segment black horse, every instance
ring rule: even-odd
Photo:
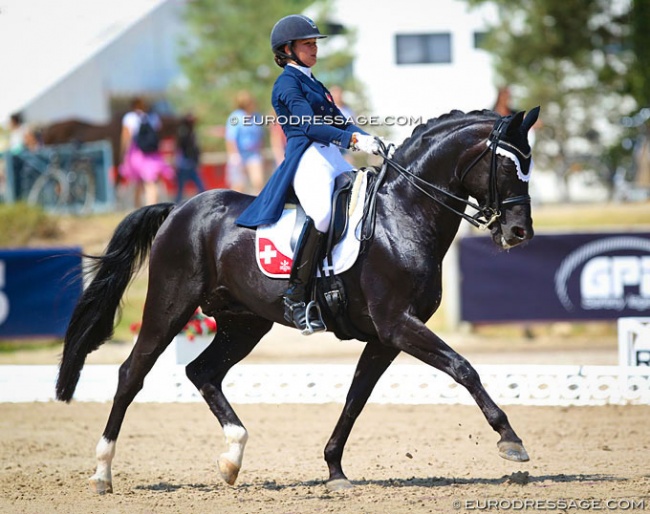
[[[532,238],[533,232],[528,186],[530,154],[527,132],[537,119],[539,107],[524,116],[524,112],[504,118],[491,111],[452,112],[417,127],[388,161],[383,184],[377,189],[374,233],[354,266],[340,276],[348,293],[348,310],[360,340],[366,341],[341,416],[323,452],[329,470],[328,487],[335,490],[352,486],[343,472],[341,461],[346,442],[376,383],[400,352],[405,352],[444,372],[466,387],[499,437],[498,446],[500,456],[515,461],[528,461],[528,455],[505,414],[488,395],[472,366],[424,325],[441,302],[441,263],[459,228],[461,217],[489,229],[495,244],[506,249]],[[57,399],[70,402],[87,355],[112,336],[116,311],[132,277],[149,255],[149,282],[140,334],[128,358],[120,368],[118,385],[109,419],[96,449],[97,469],[90,483],[98,493],[112,492],[111,462],[125,413],[155,362],[199,305],[218,322],[218,332],[210,346],[185,369],[188,377],[202,395],[223,428],[228,449],[218,460],[223,479],[232,486],[238,476],[248,433],[222,391],[222,381],[229,370],[249,354],[274,323],[284,324],[282,300],[287,281],[265,277],[258,269],[254,252],[256,231],[236,226],[235,221],[253,197],[226,190],[211,190],[180,205],[159,204],[142,208],[129,214],[117,228],[103,256],[96,258],[96,273],[76,307],[67,331],[56,389]],[[478,210],[472,217],[464,212],[468,204]]]

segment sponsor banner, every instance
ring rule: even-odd
[[[82,291],[81,264],[81,248],[47,248],[45,249],[14,249],[0,250],[0,338],[21,337],[63,337],[73,309]]]
[[[499,250],[489,237],[466,237],[459,241],[459,259],[461,282],[461,320],[472,322],[550,321],[561,320],[613,320],[622,317],[650,316],[650,233],[577,233],[557,235],[537,235],[524,246],[505,251]]]

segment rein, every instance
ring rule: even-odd
[[[423,179],[393,160],[391,156],[394,145],[386,145],[379,139],[380,149],[379,155],[385,160],[378,181],[380,184],[388,165],[403,175],[415,188],[434,201],[462,218],[475,227],[486,231],[501,215],[501,207],[505,206],[530,203],[530,195],[522,195],[501,200],[499,198],[497,184],[497,148],[505,147],[509,150],[514,150],[521,156],[525,157],[520,150],[501,139],[511,119],[510,117],[498,119],[488,138],[486,147],[470,164],[463,172],[460,177],[461,184],[466,176],[491,149],[491,156],[488,196],[485,206],[457,196],[442,188]],[[471,216],[462,211],[458,211],[424,188],[428,188],[447,197],[462,203],[476,210],[476,214]]]

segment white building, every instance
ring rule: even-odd
[[[111,98],[163,93],[180,74],[176,59],[176,40],[182,28],[179,12],[185,0],[112,0],[108,3],[83,0],[3,0],[0,4],[0,67],[3,71],[0,98],[0,123],[6,122],[12,112],[21,111],[29,123],[45,123],[73,117],[81,118],[91,122],[102,123],[109,120]]]
[[[357,36],[355,50],[354,75],[366,86],[365,91],[374,113],[384,120],[393,117],[421,117],[426,120],[456,109],[467,111],[492,107],[497,96],[489,54],[477,47],[477,42],[486,31],[487,22],[496,20],[496,8],[490,5],[479,9],[471,9],[462,0],[401,0],[397,2],[378,2],[371,0],[337,1],[336,9],[332,16],[337,22],[355,30]],[[413,127],[396,125],[393,136],[397,141],[410,134]]]

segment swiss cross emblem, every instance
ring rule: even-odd
[[[292,258],[281,253],[270,239],[260,238],[258,242],[258,250],[257,259],[262,269],[267,273],[271,275],[284,276],[290,274],[292,263]]]

